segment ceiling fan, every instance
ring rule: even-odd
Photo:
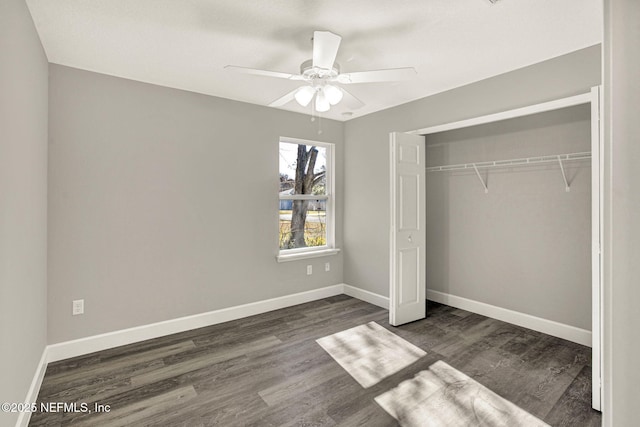
[[[411,67],[347,73],[341,73],[339,64],[335,61],[342,38],[340,36],[327,31],[315,31],[312,39],[313,45],[312,59],[303,62],[300,67],[300,74],[292,74],[228,65],[224,68],[243,73],[306,82],[303,86],[297,88],[272,102],[268,106],[277,107],[282,106],[295,99],[300,105],[306,107],[315,99],[314,106],[316,112],[327,112],[331,106],[340,103],[343,99],[348,108],[355,109],[362,107],[364,103],[346,90],[336,84],[346,85],[350,84],[405,80],[416,75],[415,69]]]

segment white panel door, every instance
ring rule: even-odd
[[[426,196],[425,179],[425,137],[401,133],[391,133],[390,191],[391,195],[390,278],[390,324],[396,326],[424,318],[426,314],[425,251],[426,239],[426,231],[425,200]]]

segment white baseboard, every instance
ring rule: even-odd
[[[343,284],[344,289],[343,293],[347,295],[383,308],[389,309],[389,298],[375,293],[345,284]]]
[[[426,294],[428,299],[440,303],[472,312],[520,326],[590,347],[592,346],[592,335],[590,331],[557,322],[522,313],[465,298],[432,290],[427,289]]]
[[[342,294],[344,286],[341,284],[332,286],[237,306],[155,323],[102,334],[65,342],[49,345],[47,362],[52,362],[95,352],[124,345],[221,323],[275,310],[328,297]]]
[[[46,371],[48,356],[47,358],[48,347],[45,347],[40,360],[37,366],[29,389],[23,403],[35,403]],[[31,412],[24,411],[26,412],[20,412],[16,423],[16,427],[27,427],[31,417]]]

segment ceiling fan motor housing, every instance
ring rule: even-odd
[[[320,79],[331,80],[336,78],[340,73],[340,68],[339,64],[334,62],[333,66],[331,70],[325,69],[318,67],[313,67],[313,60],[309,59],[301,64],[300,69],[300,73],[306,81],[307,80],[312,81]]]

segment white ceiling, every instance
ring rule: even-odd
[[[311,57],[313,30],[328,30],[344,37],[336,60],[345,72],[414,66],[418,73],[415,79],[403,82],[350,85],[348,89],[367,104],[351,116],[357,117],[532,64],[602,42],[602,0],[502,0],[493,5],[487,0],[94,0],[27,0],[37,29],[50,62],[125,78],[262,105],[266,105],[298,86],[300,82],[236,73],[222,68],[228,64],[297,74],[301,63]],[[339,120],[348,119],[346,106],[338,104],[322,116]],[[309,114],[311,110],[292,102],[282,108]]]

